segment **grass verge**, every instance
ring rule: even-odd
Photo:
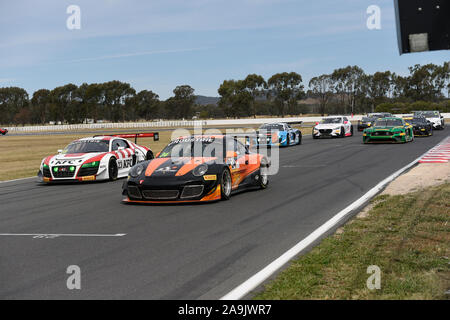
[[[374,206],[363,218],[356,218],[342,228],[343,232],[339,232],[325,239],[310,252],[298,258],[272,282],[266,285],[264,291],[258,294],[254,299],[448,299],[449,295],[444,293],[450,289],[450,203],[450,183],[408,194],[396,196],[381,195],[373,200]],[[369,290],[365,284],[369,276],[366,269],[371,265],[377,265],[381,270],[381,289]]]

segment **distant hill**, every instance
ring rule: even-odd
[[[196,95],[196,99],[195,103],[201,105],[208,105],[210,104],[217,105],[220,99],[219,97],[211,97],[198,95],[197,97]]]

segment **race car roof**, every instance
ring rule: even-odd
[[[81,138],[78,140],[108,140],[112,138],[111,136],[93,136],[95,137],[89,137]]]
[[[96,136],[94,137],[86,137],[75,140],[76,141],[94,141],[92,140],[101,141],[108,141],[112,140],[113,137],[109,136]]]
[[[173,140],[183,139],[196,138],[207,138],[222,139],[226,136],[222,134],[209,134],[211,135],[205,134],[197,134],[199,135],[181,136],[178,138]]]

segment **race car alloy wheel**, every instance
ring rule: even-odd
[[[228,169],[224,169],[221,176],[221,199],[224,200],[229,200],[231,195],[232,186],[231,175],[229,170]]]
[[[267,188],[268,182],[269,184],[268,175],[268,169],[267,160],[263,159],[261,162],[259,172],[260,177],[259,180],[259,185],[261,189],[263,189]]]
[[[117,180],[118,174],[118,168],[116,159],[114,157],[109,160],[108,168],[109,178],[110,181],[114,181]]]

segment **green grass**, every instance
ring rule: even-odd
[[[444,293],[450,288],[450,183],[402,196],[381,196],[375,199],[374,206],[365,218],[357,218],[344,226],[343,233],[333,235],[325,239],[310,252],[298,258],[272,282],[266,285],[264,291],[258,294],[255,299],[410,299],[449,299]],[[366,282],[369,276],[366,272],[369,265],[378,265],[381,270],[381,290],[372,290],[367,289]]]

